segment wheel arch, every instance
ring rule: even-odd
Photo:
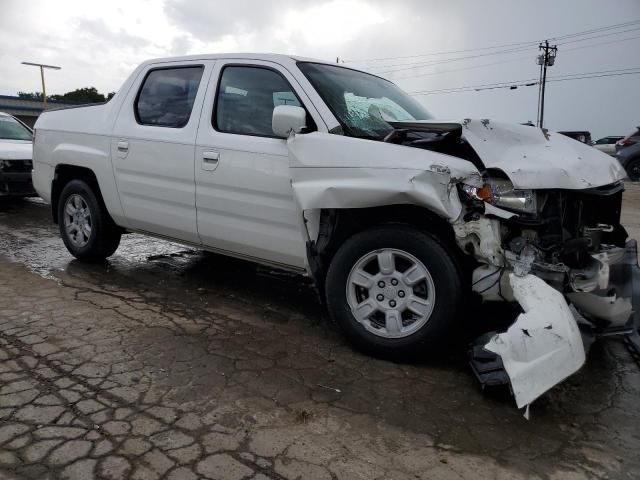
[[[58,208],[60,196],[65,186],[72,180],[81,180],[86,182],[93,190],[98,200],[102,205],[106,212],[108,212],[104,204],[104,201],[96,175],[90,168],[67,164],[58,164],[55,169],[51,189],[51,206],[53,219],[54,223],[58,224]]]
[[[342,209],[326,208],[309,211],[305,211],[305,217],[308,228],[313,231],[307,242],[307,255],[310,271],[319,289],[323,289],[324,281],[331,260],[344,241],[355,234],[371,228],[387,224],[407,225],[434,236],[448,251],[462,269],[468,262],[468,257],[460,250],[455,241],[455,233],[450,223],[427,208],[410,204],[400,204],[363,208],[346,208]],[[308,224],[312,221],[318,224],[313,226]]]

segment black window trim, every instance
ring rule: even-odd
[[[181,129],[187,126],[190,122],[195,104],[195,97],[189,116],[184,124],[179,126],[160,125],[141,122],[138,112],[138,103],[141,92],[149,75],[154,71],[163,70],[169,70],[189,68],[200,68],[202,72],[198,86],[198,90],[196,94],[196,98],[200,90],[202,83],[202,79],[204,75],[205,68],[205,64],[181,64],[183,65],[162,66],[150,68],[146,73],[138,89],[133,105],[134,116],[137,124],[144,126],[149,126],[163,128]]]
[[[306,112],[306,117],[311,121],[313,125],[307,125],[307,129],[304,133],[309,133],[313,131],[317,131],[317,125],[308,109],[294,88],[286,77],[281,71],[274,67],[259,64],[243,63],[225,63],[221,68],[218,75],[217,83],[214,95],[214,102],[211,117],[211,125],[214,131],[221,133],[247,136],[265,138],[272,138],[282,140],[286,140],[281,137],[274,135],[266,135],[243,133],[223,130],[218,127],[217,122],[217,108],[221,82],[225,69],[229,67],[245,67],[256,68],[273,71],[283,79],[290,88],[292,92],[302,107]]]

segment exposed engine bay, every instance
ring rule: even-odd
[[[486,167],[475,150],[465,138],[464,123],[416,124],[398,123],[385,141],[439,152],[466,159],[474,164],[483,175],[483,185],[456,184],[464,210],[453,226],[459,247],[478,262],[472,276],[472,290],[485,301],[517,302],[523,311],[506,332],[486,334],[470,351],[470,363],[482,387],[508,383],[519,407],[526,407],[544,392],[578,370],[585,362],[585,351],[596,336],[624,334],[640,349],[637,321],[639,273],[635,240],[627,241],[627,233],[620,222],[624,185],[622,181],[581,189],[559,188],[517,188],[503,169]]]

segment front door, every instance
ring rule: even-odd
[[[286,140],[273,135],[271,124],[274,106],[286,104],[302,106],[301,91],[295,92],[291,85],[294,80],[285,70],[270,62],[244,61],[240,64],[227,61],[217,65],[212,77],[218,79],[216,92],[212,90],[205,103],[211,110],[210,116],[205,109],[199,128],[196,145],[196,200],[198,216],[198,230],[202,243],[210,247],[238,255],[304,269],[306,255],[301,226],[301,216],[293,197]]]
[[[194,160],[196,132],[211,66],[200,62],[182,62],[178,64],[154,65],[141,74],[136,84],[129,92],[118,117],[111,142],[112,163],[119,195],[125,215],[131,228],[198,244],[195,201]]]

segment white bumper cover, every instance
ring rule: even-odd
[[[510,380],[512,389],[518,408],[526,407],[542,394],[578,370],[585,363],[585,352],[580,332],[574,317],[563,295],[532,274],[519,277],[512,273],[509,277],[514,296],[524,311],[506,332],[496,335],[486,344],[484,348],[499,355]]]

